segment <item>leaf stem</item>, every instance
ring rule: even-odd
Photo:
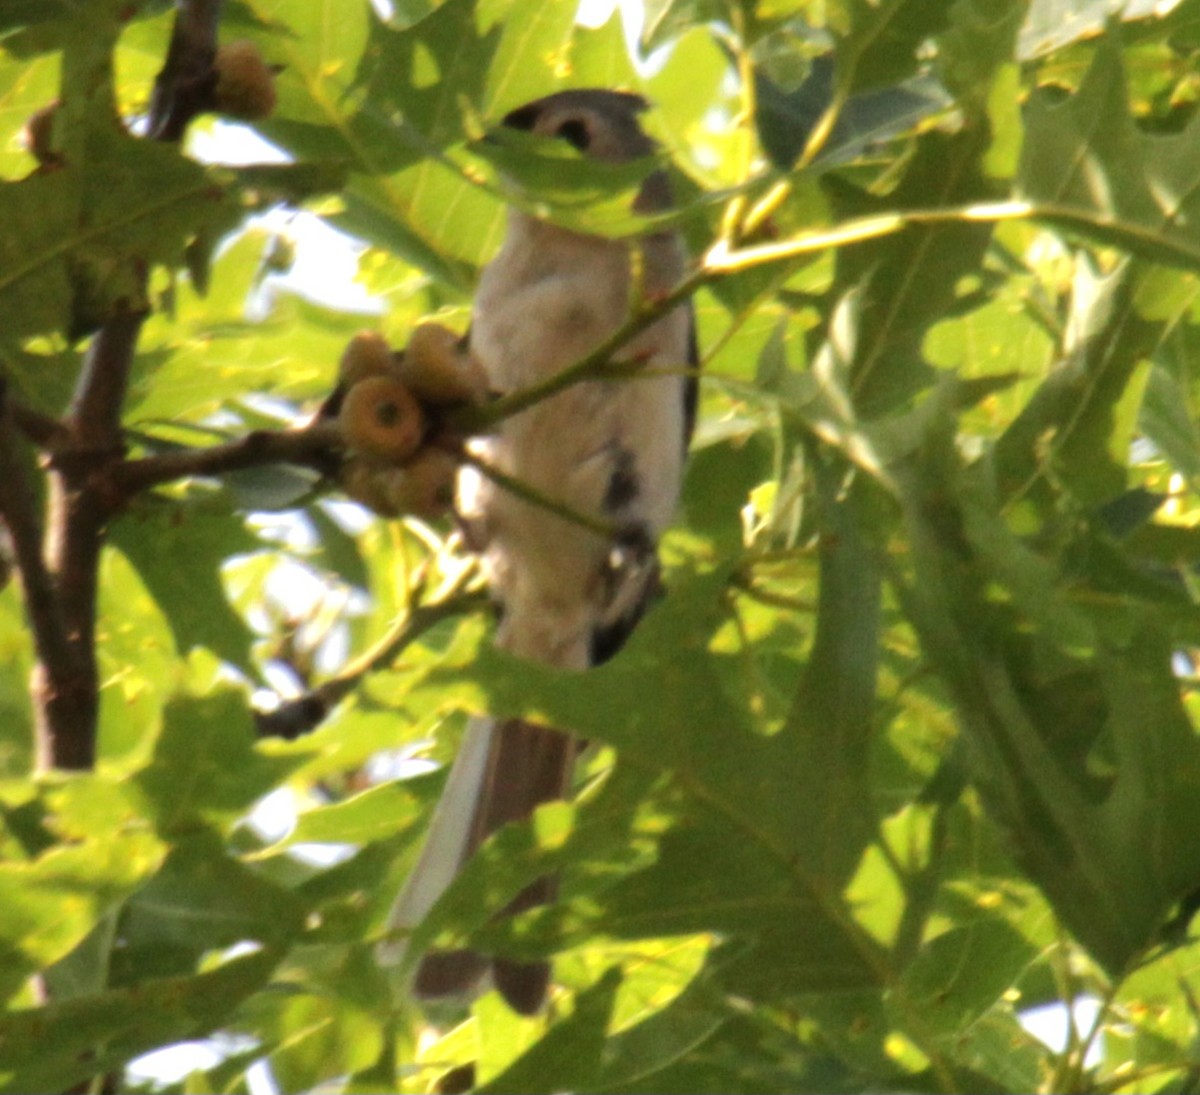
[[[768,590],[755,583],[752,576],[744,572],[734,571],[730,577],[730,585],[740,593],[764,605],[789,611],[811,614],[816,613],[817,605],[815,601],[795,598]]]

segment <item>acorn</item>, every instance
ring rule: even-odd
[[[256,44],[248,40],[237,40],[221,45],[217,50],[213,66],[217,76],[215,92],[215,107],[221,114],[247,121],[261,120],[268,117],[276,106],[275,71],[264,59]]]
[[[402,469],[399,477],[389,480],[387,488],[390,500],[399,511],[430,519],[444,515],[453,505],[459,461],[450,453],[440,448],[428,446],[421,449]]]
[[[403,471],[398,468],[361,458],[352,457],[343,463],[341,475],[341,487],[347,495],[379,515],[387,517],[398,517],[403,511],[393,502],[393,496],[399,493],[393,481],[403,479]]]
[[[400,463],[412,456],[420,446],[425,430],[425,421],[420,405],[406,386],[392,376],[367,376],[350,387],[341,405],[338,420],[343,439],[350,449],[387,462]]]
[[[439,324],[427,322],[414,329],[404,353],[397,365],[398,374],[420,400],[435,406],[471,402],[482,402],[487,392],[487,381],[482,369],[470,354],[461,347],[459,335]]]
[[[402,468],[361,457],[348,459],[342,466],[341,485],[346,494],[381,516],[390,517],[412,514],[428,519],[439,517],[449,510],[454,500],[458,462],[454,456],[442,449],[425,446]]]
[[[344,349],[339,361],[338,374],[339,383],[347,387],[351,387],[367,377],[387,374],[393,369],[394,356],[385,339],[378,332],[364,330],[353,336]]]

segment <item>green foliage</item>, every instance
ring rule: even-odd
[[[698,273],[694,297],[706,377],[681,519],[663,546],[668,592],[617,659],[585,675],[553,673],[495,652],[468,560],[447,528],[348,513],[313,468],[270,466],[170,483],[133,495],[107,529],[95,640],[102,684],[98,765],[89,773],[33,772],[37,708],[28,600],[0,536],[0,1090],[66,1090],[110,1072],[124,1091],[156,1086],[126,1068],[143,1052],[211,1035],[222,1062],[158,1090],[245,1092],[249,1068],[265,1060],[282,1091],[425,1091],[470,1080],[486,1091],[1193,1091],[1199,1078],[1200,948],[1190,922],[1200,900],[1200,768],[1195,667],[1200,500],[1197,65],[1199,2],[1113,4],[1096,0],[647,0],[641,48],[656,56],[630,58],[617,15],[597,29],[575,26],[575,3],[406,0],[386,20],[366,1],[240,0],[225,5],[222,36],[251,38],[279,70],[277,111],[257,126],[292,162],[234,166],[199,162],[204,118],[182,147],[137,137],[175,17],[166,3],[17,3],[0,4],[0,381],[30,414],[63,415],[93,332],[112,317],[148,307],[123,412],[128,457],[154,461],[306,419],[332,387],[342,346],[362,326],[378,326],[397,347],[423,315],[465,330],[474,279],[500,240],[508,201],[595,234],[644,230],[628,201],[646,171],[667,164]],[[468,712],[541,718],[589,739],[573,797],[495,835],[416,930],[412,948],[475,942],[512,957],[554,957],[555,991],[545,1016],[516,1017],[495,994],[423,1008],[375,963],[387,909],[418,851],[443,778],[395,758],[450,759]],[[569,150],[481,137],[507,110],[551,90],[600,84],[643,92],[662,158],[601,171]],[[369,316],[303,298],[282,275],[307,238],[279,209],[322,219],[363,241],[358,276],[385,308]],[[255,712],[299,695],[330,701],[319,729],[293,742],[257,737]],[[1088,1004],[1064,1046],[1048,1046],[1019,1022],[1031,1008]],[[557,904],[496,921],[495,910],[552,868],[562,880]],[[31,113],[57,97],[50,159],[34,160],[19,136]],[[254,809],[269,795],[300,812],[282,835]],[[30,445],[19,466],[40,505],[42,476]]]

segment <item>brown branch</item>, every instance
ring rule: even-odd
[[[179,141],[190,121],[199,114],[211,110],[215,99],[216,76],[213,65],[216,54],[216,43],[222,0],[177,0],[175,21],[165,63],[156,80],[151,102],[148,136],[152,139],[163,141]]]
[[[95,637],[98,572],[106,525],[114,507],[109,472],[123,461],[121,416],[136,348],[145,313],[128,307],[107,319],[91,341],[69,409],[59,430],[28,415],[23,423],[54,441],[44,559],[34,560],[19,502],[9,500],[22,531],[22,581],[31,598],[29,609],[38,656],[31,684],[37,712],[36,730],[38,766],[85,770],[94,764],[99,700]],[[221,0],[177,0],[175,25],[167,59],[157,81],[150,114],[149,135],[155,140],[176,140],[204,104],[202,88],[206,79],[211,81]]]
[[[67,442],[67,430],[60,420],[26,406],[10,395],[7,400],[7,410],[16,429],[41,450],[55,451]]]
[[[342,439],[335,421],[319,420],[300,429],[257,430],[228,443],[202,448],[188,449],[124,461],[112,469],[111,498],[114,507],[118,507],[138,492],[191,476],[215,477],[232,472],[277,463],[287,463],[311,468],[325,475],[334,474]]]
[[[66,442],[53,459],[46,550],[47,564],[70,652],[68,657],[39,658],[34,684],[38,710],[38,766],[85,770],[93,765],[99,701],[95,646],[95,623],[99,561],[110,509],[100,489],[102,471],[121,451],[120,415],[137,338],[144,318],[141,313],[128,312],[109,319],[95,335],[87,351],[76,392],[64,423]],[[46,646],[39,640],[39,652]]]
[[[93,338],[85,355],[79,379],[64,424],[68,432],[70,450],[90,461],[120,452],[122,445],[120,417],[127,389],[129,373],[145,312],[126,310],[108,319]]]
[[[59,678],[74,678],[75,649],[69,641],[60,598],[41,553],[42,530],[34,496],[16,439],[15,416],[6,395],[4,382],[0,377],[0,516],[11,542],[24,604],[31,625],[37,657],[37,667],[32,685],[39,722],[37,737],[39,750],[52,739],[40,721],[46,717],[48,696],[62,685],[53,681],[46,667],[54,667]],[[39,755],[39,764],[50,759]]]

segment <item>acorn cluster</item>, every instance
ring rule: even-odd
[[[340,360],[338,389],[328,411],[335,414],[346,453],[341,466],[340,483],[347,494],[383,516],[394,516],[407,513],[429,518],[443,513],[452,505],[458,464],[456,439],[445,429],[445,412],[464,405],[482,403],[488,394],[485,375],[454,332],[434,322],[416,327],[405,350],[394,353],[380,335],[364,331],[350,340]]]

